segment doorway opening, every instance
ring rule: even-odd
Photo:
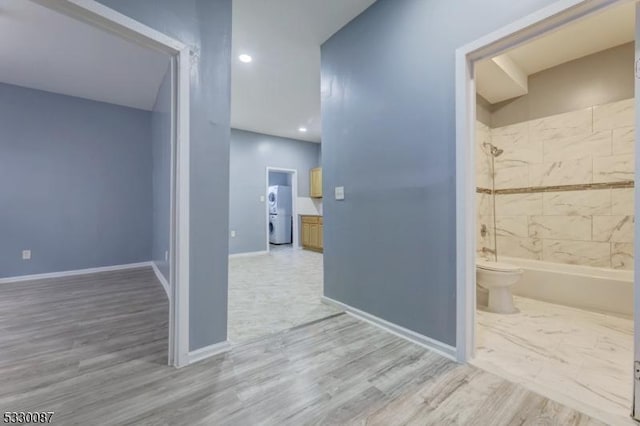
[[[266,206],[267,252],[274,250],[295,249],[299,248],[299,223],[297,211],[297,196],[298,192],[297,183],[298,179],[297,170],[272,167],[267,167],[266,178]]]
[[[321,75],[319,51],[322,44],[334,33],[372,4],[375,0],[365,0],[353,3],[336,1],[297,4],[294,9],[284,2],[258,4],[250,0],[233,1],[231,118],[229,236],[228,340],[235,343],[249,340],[325,318],[338,310],[323,303],[324,235],[321,114],[321,92],[318,86]],[[291,188],[291,221],[288,213],[269,212],[269,185]],[[283,17],[295,12],[297,26],[279,25]],[[269,168],[277,176],[283,180],[269,182]],[[263,25],[255,26],[255,16],[261,16]]]
[[[603,1],[568,4],[560,2],[457,51],[458,305],[458,359],[496,373],[611,424],[622,422],[633,408],[633,366],[636,329],[634,325],[634,244],[638,242],[634,228],[636,91],[634,74],[636,27],[636,3]]]
[[[16,176],[14,188],[6,187],[7,195],[33,212],[21,224],[22,231],[14,233],[15,245],[22,247],[21,258],[15,261],[13,256],[2,257],[15,263],[0,280],[7,282],[47,279],[76,282],[88,274],[104,273],[126,285],[122,270],[143,282],[149,273],[155,281],[152,265],[164,290],[157,284],[155,290],[166,291],[169,320],[160,320],[167,328],[168,364],[178,366],[188,364],[188,295],[189,75],[190,59],[187,47],[94,1],[77,2],[72,0],[34,1],[8,1],[2,6],[12,10],[2,30],[22,35],[4,37],[14,43],[20,39],[21,49],[14,49],[2,74],[6,119],[20,108],[26,108],[20,119],[2,126],[5,133],[12,129],[18,134],[7,139],[6,150],[12,150],[13,166],[22,162],[25,170],[33,168],[39,174],[28,179]],[[154,137],[161,146],[161,173],[155,174]],[[157,229],[162,248],[152,252],[152,235]],[[156,206],[162,213],[161,225],[152,228]],[[25,114],[34,116],[30,126],[20,126]],[[118,63],[128,63],[127,73],[116,70]],[[103,66],[95,64],[106,58],[118,58]],[[37,189],[41,185],[49,185],[49,190]],[[47,63],[47,72],[37,64]],[[142,74],[144,82],[134,82]],[[13,172],[20,173],[20,168],[12,167]],[[65,59],[65,52],[74,52]]]

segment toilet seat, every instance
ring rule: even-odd
[[[520,272],[521,268],[510,264],[498,262],[493,262],[481,260],[477,260],[476,265],[479,268],[484,270],[502,272]]]

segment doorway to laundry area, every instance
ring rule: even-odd
[[[295,194],[298,194],[297,181],[297,170],[291,169],[272,167],[267,167],[266,172],[266,221],[267,239],[266,246],[268,252],[275,249],[299,248],[299,227]]]

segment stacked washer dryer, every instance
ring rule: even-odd
[[[268,195],[269,211],[269,241],[273,244],[292,244],[292,190],[290,186],[277,185],[269,187]]]

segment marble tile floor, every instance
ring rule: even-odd
[[[322,254],[305,250],[294,249],[290,246],[276,246],[272,245],[268,254],[245,257],[231,257],[229,263],[228,328],[228,338],[232,343],[243,342],[284,330],[329,316],[339,312],[336,308],[322,303],[321,298],[323,291],[323,258]]]
[[[633,424],[629,418],[631,408],[633,352],[633,320],[519,297],[514,301],[521,312],[511,315],[494,314],[481,310],[477,310],[476,345],[476,355],[472,364],[521,384],[532,390],[612,424]]]

